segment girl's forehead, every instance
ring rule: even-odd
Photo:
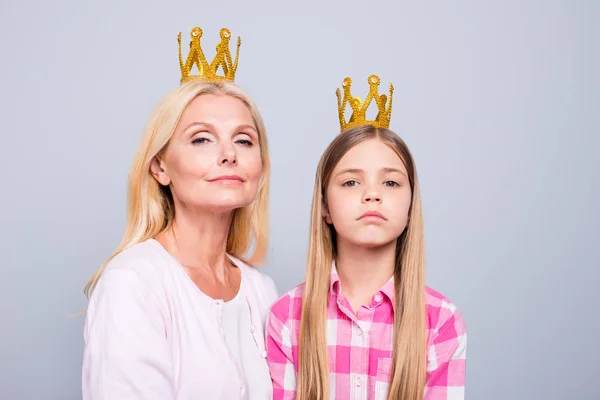
[[[361,167],[368,168],[397,168],[405,171],[404,162],[397,153],[391,147],[379,140],[375,139],[371,139],[360,143],[351,148],[341,158],[334,170],[338,170],[348,168],[357,168]]]

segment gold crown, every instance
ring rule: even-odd
[[[389,98],[384,94],[379,95],[378,90],[380,79],[377,75],[372,75],[368,77],[369,88],[369,92],[363,104],[359,97],[353,97],[351,94],[351,88],[352,80],[347,76],[342,83],[343,91],[343,99],[341,96],[340,89],[335,90],[338,102],[338,110],[340,125],[342,130],[362,125],[372,125],[376,127],[388,128],[390,123],[392,108],[392,104],[393,84],[389,85]],[[367,110],[373,100],[375,100],[378,110],[378,114],[374,120],[367,120]],[[346,106],[349,102],[352,112],[350,119],[346,122],[345,115]]]
[[[200,39],[203,33],[202,29],[198,27],[194,27],[190,33],[191,38],[189,54],[184,65],[181,49],[181,33],[178,34],[179,59],[182,77],[180,83],[183,83],[195,79],[202,79],[214,81],[223,80],[234,80],[238,64],[239,49],[241,44],[240,38],[238,37],[235,61],[233,63],[229,47],[229,43],[231,36],[231,32],[226,28],[221,28],[220,33],[221,40],[216,46],[216,54],[212,62],[209,64],[200,45]],[[195,64],[199,73],[198,75],[191,75],[192,69]],[[217,75],[220,66],[224,75]]]

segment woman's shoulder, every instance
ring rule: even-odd
[[[273,303],[278,298],[278,292],[273,279],[258,267],[252,265],[234,256],[229,254],[228,255],[242,271],[243,275],[249,278],[253,287],[258,290],[260,294],[267,297],[269,305]]]
[[[113,308],[123,312],[131,311],[132,307],[146,308],[153,304],[161,304],[163,289],[163,271],[168,269],[161,265],[168,261],[161,261],[161,254],[151,241],[146,241],[134,245],[120,252],[108,261],[91,295],[88,310],[88,318],[95,314],[101,302],[103,310]]]
[[[151,239],[131,246],[120,252],[107,262],[97,285],[99,290],[104,290],[111,289],[116,286],[127,285],[131,286],[132,290],[135,288],[143,288],[155,290],[161,287],[164,280],[164,275],[170,273],[173,269],[170,264],[172,261],[161,252],[158,243]]]
[[[139,275],[144,276],[150,274],[155,274],[158,270],[162,269],[161,266],[170,261],[164,257],[154,240],[150,239],[139,243],[125,249],[112,258],[106,265],[105,272],[110,271],[127,271],[134,272]]]
[[[436,333],[442,330],[455,332],[456,335],[462,335],[465,331],[464,321],[460,309],[447,297],[430,287],[426,286],[425,291],[425,299],[428,321],[427,321],[429,329]]]

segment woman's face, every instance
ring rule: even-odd
[[[251,112],[241,100],[230,96],[206,94],[197,97],[186,107],[165,151],[152,162],[151,172],[161,185],[170,186],[176,205],[218,213],[230,212],[234,209],[251,205],[257,194],[262,173],[261,151],[258,134]]]

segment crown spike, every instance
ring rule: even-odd
[[[390,83],[389,97],[384,94],[379,95],[378,90],[381,81],[377,75],[372,75],[368,77],[369,91],[367,96],[363,102],[359,97],[355,97],[351,95],[351,88],[352,80],[347,76],[342,83],[343,91],[343,98],[338,88],[336,94],[338,101],[338,113],[340,124],[342,130],[353,127],[363,125],[372,125],[376,127],[388,128],[391,119],[393,87]],[[374,101],[378,109],[378,114],[374,120],[368,120],[366,116],[368,109],[373,101]],[[345,115],[345,109],[348,103],[353,111],[350,117],[346,122]]]
[[[337,103],[338,101],[339,119],[340,125],[343,125],[345,121],[345,110],[342,106],[342,101],[340,89],[338,88],[336,91]]]
[[[242,38],[238,37],[236,49],[236,53],[235,60],[232,66],[231,70],[233,75],[236,73],[238,64],[240,47],[241,45],[241,39]]]
[[[181,83],[196,79],[202,79],[211,81],[226,80],[234,81],[238,63],[239,51],[241,40],[238,36],[236,55],[235,61],[232,63],[231,53],[229,47],[229,43],[231,36],[230,30],[226,28],[222,28],[220,32],[221,41],[216,46],[216,54],[210,65],[208,62],[201,47],[200,40],[203,34],[202,28],[194,27],[190,33],[191,39],[190,44],[190,48],[185,64],[181,52],[181,32],[178,36],[179,52],[179,57],[181,72]],[[198,68],[199,75],[194,75],[191,74],[194,64]],[[219,67],[223,70],[223,75],[218,75]]]

